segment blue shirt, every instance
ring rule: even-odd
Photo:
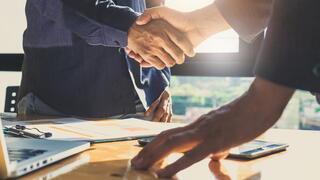
[[[73,0],[27,0],[26,8],[27,26],[23,41],[25,56],[23,67],[23,73],[20,91],[20,98],[28,93],[32,92],[53,108],[65,114],[89,117],[104,117],[135,112],[135,94],[138,94],[141,101],[146,108],[152,104],[169,84],[170,70],[166,69],[160,71],[153,68],[141,68],[137,62],[127,57],[122,48],[127,46],[127,31],[138,16],[145,8],[145,0],[83,0],[79,1]]]

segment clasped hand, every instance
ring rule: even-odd
[[[164,16],[166,8],[155,8],[146,11],[131,27],[128,32],[128,45],[126,51],[130,57],[134,59],[140,63],[142,67],[150,67],[152,66],[160,70],[166,67],[171,67],[176,64],[180,64],[184,63],[185,55],[189,56],[191,57],[195,55],[193,41],[192,43],[188,37],[188,33],[185,27],[185,23],[178,18],[170,21],[175,21],[180,24],[170,22],[167,21]],[[172,13],[166,16],[171,16],[173,11],[169,11]],[[175,24],[175,27],[171,24]],[[183,25],[184,27],[180,27]]]

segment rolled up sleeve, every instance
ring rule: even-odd
[[[223,17],[234,30],[239,34],[240,38],[247,42],[251,42],[255,40],[258,35],[266,28],[272,9],[272,0],[216,0],[215,3]]]
[[[320,93],[320,43],[320,23],[316,19],[320,16],[319,9],[320,2],[316,1],[284,0],[282,0],[275,3],[272,17],[269,24],[265,40],[255,68],[255,75],[273,82],[279,84],[292,88],[306,90]]]

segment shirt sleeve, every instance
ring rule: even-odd
[[[88,44],[95,45],[103,45],[113,47],[123,47],[127,46],[127,33],[129,29],[139,15],[138,13],[134,12],[130,7],[118,6],[111,0],[95,0],[97,1],[89,0],[29,0],[28,3],[30,3],[44,16],[58,24],[65,27],[85,40]]]
[[[319,21],[314,21],[315,17],[319,17],[319,11],[318,9],[320,2],[316,1],[308,1],[302,2],[299,0],[282,0],[275,3],[272,17],[269,24],[265,40],[256,65],[255,72],[256,76],[262,77],[275,83],[296,89],[306,90],[316,92],[320,92],[320,43],[320,25]]]
[[[239,34],[240,38],[247,42],[251,42],[255,40],[258,35],[266,28],[272,9],[272,0],[216,0],[215,3],[220,12],[224,18],[233,29]]]

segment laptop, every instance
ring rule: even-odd
[[[90,142],[68,141],[37,139],[18,138],[8,137],[5,138],[4,135],[1,120],[0,123],[0,179],[12,178],[24,175],[31,172],[53,163],[85,150],[90,147]]]

